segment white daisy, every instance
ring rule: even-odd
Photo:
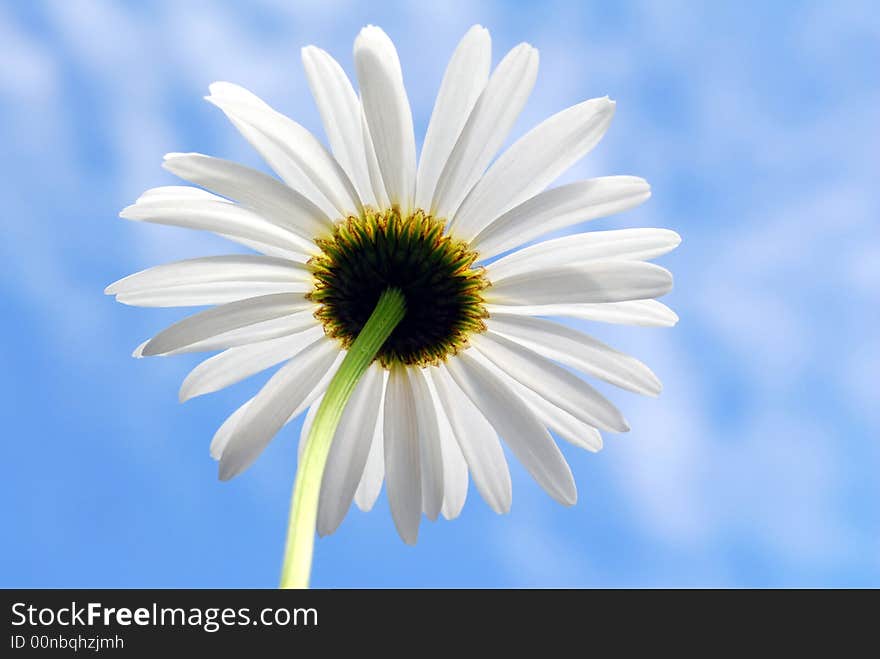
[[[594,452],[603,445],[599,431],[622,432],[629,428],[621,412],[571,369],[638,393],[658,395],[661,383],[643,363],[546,316],[661,327],[676,324],[676,314],[655,299],[671,290],[672,274],[647,261],[670,251],[681,242],[677,233],[657,228],[579,233],[524,246],[552,232],[635,207],[650,198],[649,184],[629,175],[594,178],[546,190],[548,185],[595,146],[609,127],[616,105],[607,98],[590,99],[548,118],[495,158],[531,92],[537,74],[538,52],[525,42],[512,49],[490,73],[491,46],[488,30],[476,25],[461,40],[446,69],[418,161],[411,112],[395,47],[378,27],[363,28],[354,45],[359,95],[337,61],[313,45],[302,50],[303,64],[329,140],[329,150],[307,130],[241,87],[223,82],[212,84],[207,99],[221,109],[281,179],[227,161],[194,153],[167,154],[164,167],[197,187],[152,188],[120,214],[124,218],[212,231],[259,253],[200,258],[155,267],[122,279],[106,289],[122,303],[141,306],[216,306],[180,321],[138,347],[137,357],[222,350],[196,367],[182,383],[181,400],[213,392],[283,362],[261,391],[227,418],[214,437],[210,453],[220,461],[220,479],[229,479],[246,469],[284,425],[308,410],[301,435],[306,439],[320,402],[344,357],[386,290],[400,290],[405,313],[385,342],[376,345],[333,434],[320,491],[316,530],[324,535],[335,531],[354,500],[363,511],[371,509],[385,479],[392,516],[403,541],[415,544],[421,516],[456,518],[465,502],[469,475],[490,508],[502,514],[511,508],[511,483],[501,439],[550,495],[567,506],[577,499],[572,473],[550,433]]]

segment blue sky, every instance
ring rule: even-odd
[[[582,327],[650,364],[666,384],[659,400],[612,391],[634,429],[628,435],[607,437],[604,451],[589,455],[564,446],[581,493],[577,506],[565,509],[543,494],[513,459],[513,511],[496,517],[472,489],[460,520],[424,524],[416,548],[406,547],[394,531],[384,496],[369,515],[353,509],[337,534],[317,542],[314,586],[880,586],[880,404],[875,374],[880,370],[880,191],[878,187],[880,16],[872,2],[644,2],[456,3],[144,2],[8,0],[0,5],[0,175],[4,321],[0,327],[0,386],[4,419],[0,586],[273,587],[277,581],[299,423],[283,432],[250,471],[231,483],[219,483],[207,446],[215,428],[266,379],[257,377],[223,392],[177,405],[177,387],[199,356],[133,361],[132,348],[183,313],[122,307],[101,294],[106,283],[153,264],[228,250],[221,239],[182,230],[122,222],[116,214],[146,188],[174,181],[159,165],[166,151],[200,151],[263,167],[245,142],[202,97],[215,79],[242,83],[323,137],[299,62],[299,48],[312,42],[332,52],[351,73],[351,41],[364,23],[380,24],[398,44],[418,132],[423,133],[447,58],[465,29],[478,21],[492,31],[494,59],[522,40],[541,50],[539,82],[511,138],[563,107],[606,93],[619,102],[614,123],[604,142],[560,181],[607,174],[635,174],[649,179],[655,195],[642,209],[594,223],[592,228],[655,226],[677,229],[685,243],[663,262],[677,277],[667,301],[682,318],[673,330],[587,325]]]

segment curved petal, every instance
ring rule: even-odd
[[[613,117],[615,104],[606,97],[587,101],[564,110],[544,121],[521,138],[502,154],[475,186],[456,212],[453,224],[456,235],[468,241],[503,213],[538,193],[592,149],[604,135]]]
[[[507,462],[496,431],[474,404],[453,381],[445,367],[441,366],[431,369],[432,379],[444,412],[448,419],[459,447],[473,476],[474,483],[481,495],[491,509],[500,514],[509,513],[512,497],[511,481]]]
[[[224,333],[261,322],[288,316],[296,311],[308,308],[312,304],[300,293],[284,293],[264,296],[233,302],[209,309],[183,319],[158,334],[146,344],[142,351],[142,356],[151,356],[171,352]]]
[[[570,372],[528,349],[497,335],[479,335],[472,338],[473,347],[507,375],[528,387],[552,403],[593,427],[618,432],[629,431],[629,426],[619,411],[594,388]]]
[[[497,279],[554,266],[578,265],[588,261],[608,259],[619,260],[649,260],[670,252],[680,244],[681,238],[676,232],[664,229],[639,228],[618,230],[586,232],[545,241],[516,251],[486,266],[489,280]]]
[[[435,521],[440,513],[443,504],[444,488],[443,459],[438,421],[431,394],[426,380],[420,368],[412,367],[406,369],[415,405],[418,427],[419,452],[421,471],[422,509],[430,520]]]
[[[118,216],[126,219],[214,232],[234,240],[241,238],[265,243],[295,252],[314,251],[314,245],[291,232],[268,221],[250,210],[204,191],[180,186],[167,186],[149,190],[133,204],[123,209]],[[194,195],[188,190],[197,190],[201,195]]]
[[[191,371],[182,383],[179,393],[180,403],[201,395],[218,391],[233,384],[282,362],[292,358],[324,335],[321,327],[315,327],[300,333],[229,349],[202,362]]]
[[[291,187],[260,171],[226,160],[197,153],[167,153],[162,167],[183,179],[229,199],[234,200],[249,208],[270,222],[294,232],[308,241],[332,231],[333,226],[331,220],[319,207]]]
[[[250,466],[286,422],[293,412],[313,389],[321,377],[330,367],[338,353],[337,343],[322,337],[292,359],[274,375],[251,401],[222,451],[219,468],[220,480],[227,480],[237,475]]]
[[[210,86],[211,95],[206,98],[237,124],[247,128],[246,138],[258,137],[250,140],[274,169],[280,158],[286,158],[286,164],[276,171],[286,183],[326,211],[320,197],[315,200],[309,193],[309,188],[317,190],[323,198],[329,201],[334,210],[327,213],[329,217],[340,216],[344,217],[360,212],[361,205],[356,190],[343,169],[312,134],[296,122],[273,109],[242,88],[230,83],[218,82]],[[304,177],[311,186],[301,186]],[[268,151],[264,148],[267,143],[271,147]]]
[[[531,408],[540,421],[549,429],[566,441],[577,447],[593,452],[601,450],[603,444],[601,434],[597,429],[575,417],[564,410],[554,405],[538,394],[515,380],[510,381],[517,393]]]
[[[622,388],[638,393],[657,396],[663,387],[655,374],[642,362],[570,327],[542,319],[511,315],[495,314],[488,322],[490,332],[499,333],[543,356],[599,378]]]
[[[435,369],[427,369],[422,372],[428,385],[430,391],[432,403],[437,419],[442,458],[443,482],[444,490],[441,511],[445,519],[450,520],[457,518],[460,514],[466,501],[468,485],[468,466],[456,439],[448,417],[438,396],[434,382],[430,371]]]
[[[479,252],[481,260],[489,259],[512,248],[530,241],[544,234],[580,223],[614,214],[633,208],[650,198],[650,187],[644,179],[631,176],[611,176],[590,179],[547,190],[509,210],[482,229],[471,242],[471,247]]]
[[[387,372],[383,368],[383,378],[379,408],[375,426],[372,437],[370,449],[361,479],[356,490],[354,500],[360,510],[367,512],[372,509],[380,492],[384,477],[384,440],[383,425],[385,390],[388,377]]]
[[[301,55],[309,86],[320,113],[333,155],[351,179],[363,203],[375,207],[377,203],[370,178],[366,157],[366,147],[364,137],[361,103],[346,74],[333,57],[323,50],[313,45],[302,49]]]
[[[616,302],[660,297],[672,289],[672,274],[664,268],[648,262],[603,260],[589,262],[576,266],[549,267],[496,280],[483,294],[488,303],[514,305],[565,304]]]
[[[438,178],[476,102],[486,85],[491,65],[491,40],[488,30],[476,24],[462,38],[452,56],[444,74],[424,140],[419,162],[416,191],[416,207],[430,211]]]
[[[301,311],[223,332],[203,340],[160,353],[158,355],[165,356],[197,352],[207,352],[251,344],[304,331],[317,325],[313,312],[309,307]],[[150,340],[144,342],[134,351],[133,356],[137,358],[144,357],[143,351]]]
[[[475,104],[439,177],[431,206],[437,216],[451,218],[504,142],[530,94],[536,79],[539,59],[537,50],[524,42],[512,49],[498,65]]]
[[[549,433],[532,412],[505,382],[503,378],[476,360],[466,351],[447,361],[447,368],[457,384],[481,411],[499,432],[514,453],[542,488],[556,500],[566,505],[574,505],[577,497],[576,487],[570,468]]]
[[[372,441],[383,390],[383,369],[375,362],[361,378],[346,406],[332,441],[321,485],[317,522],[317,533],[322,536],[330,534],[336,530],[350,508],[357,487],[362,477]]]
[[[232,283],[212,282],[159,288],[129,293],[121,293],[114,298],[122,304],[141,307],[193,307],[218,305],[271,294],[306,292],[312,286],[304,284],[289,284],[277,282],[236,282]]]
[[[416,544],[422,509],[421,476],[417,415],[413,392],[403,366],[397,365],[391,369],[387,386],[384,411],[384,450],[387,494],[394,522],[400,536],[408,545]]]
[[[189,284],[220,282],[224,283],[245,282],[293,282],[308,281],[311,277],[310,271],[303,264],[291,262],[276,258],[254,255],[228,255],[189,259],[156,266],[125,277],[107,286],[104,293],[111,295],[139,292],[152,289]]]
[[[415,186],[416,168],[416,151],[411,110],[404,85],[400,64],[395,47],[386,34],[379,27],[369,26],[362,29],[355,42],[354,56],[364,113],[390,203],[400,206],[403,211],[409,211],[412,207]]]
[[[610,303],[579,304],[529,305],[509,305],[487,304],[486,308],[490,315],[501,314],[532,316],[553,316],[574,318],[600,322],[655,327],[671,327],[678,323],[678,315],[668,307],[659,301],[647,299]]]
[[[308,412],[302,424],[299,450],[300,454],[304,439],[308,434],[309,428],[323,396],[332,378],[335,374],[344,358],[345,351],[340,351],[335,360],[293,412],[288,417],[284,424],[289,423],[306,411]],[[210,455],[216,460],[220,460],[225,448],[255,397],[252,397],[230,415],[217,431],[212,440],[210,448]]]

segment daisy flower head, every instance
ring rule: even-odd
[[[135,350],[136,357],[220,350],[195,368],[182,383],[180,400],[213,392],[281,363],[264,387],[223,422],[209,447],[224,481],[245,471],[285,424],[305,413],[300,443],[302,461],[323,432],[326,440],[318,472],[309,476],[315,500],[312,521],[319,534],[333,533],[354,501],[364,511],[372,508],[384,481],[394,522],[405,543],[416,543],[421,516],[455,518],[464,506],[469,478],[492,509],[504,514],[511,506],[511,483],[502,442],[551,496],[567,506],[576,502],[574,477],[551,433],[589,451],[602,447],[601,431],[628,431],[624,416],[577,372],[641,394],[658,395],[661,383],[644,364],[570,327],[565,318],[650,326],[673,326],[677,315],[655,299],[671,290],[672,274],[649,261],[677,247],[679,235],[663,228],[593,231],[546,239],[546,235],[635,207],[650,198],[648,182],[633,176],[603,176],[548,189],[549,185],[597,144],[610,125],[616,105],[606,97],[583,101],[548,118],[498,155],[534,86],[539,53],[526,42],[515,47],[492,70],[490,33],[479,25],[468,30],[446,68],[418,159],[412,117],[396,48],[382,29],[368,25],[354,40],[358,91],[331,55],[313,45],[302,49],[302,60],[330,146],[237,84],[213,83],[207,99],[223,112],[278,176],[198,153],[168,153],[164,167],[192,185],[150,189],[121,213],[122,218],[208,230],[256,252],[194,259],[158,266],[122,279],[106,289],[124,304],[159,307],[211,306],[164,330]]]

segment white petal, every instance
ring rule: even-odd
[[[383,369],[375,362],[361,378],[346,406],[332,441],[321,486],[317,523],[317,533],[322,536],[333,533],[342,521],[349,509],[359,482],[363,474],[373,436],[381,401],[383,380]]]
[[[371,137],[388,196],[392,204],[401,206],[402,210],[407,211],[412,207],[415,186],[416,166],[416,155],[412,116],[404,85],[400,63],[394,44],[379,27],[369,26],[362,29],[354,44],[354,57],[363,106]]]
[[[491,167],[475,186],[456,213],[453,224],[455,235],[468,241],[503,213],[538,193],[592,149],[604,135],[613,117],[615,104],[606,97],[589,100],[558,113],[537,126],[511,146]]]
[[[404,367],[397,365],[391,369],[387,386],[384,411],[384,449],[387,495],[395,525],[402,539],[408,544],[416,544],[422,508],[421,471],[419,451],[418,424],[414,398]]]
[[[490,508],[499,514],[508,513],[511,504],[512,493],[510,476],[505,456],[495,430],[475,405],[461,390],[450,377],[446,368],[442,366],[431,370],[434,385],[459,447],[463,453],[477,489]]]
[[[330,381],[338,369],[344,357],[344,351],[341,351],[331,366],[322,376],[310,392],[290,415],[285,423],[289,423],[301,415],[304,411],[309,410],[302,425],[300,443],[298,450],[300,456],[304,440],[307,436],[312,422],[325,392]],[[210,449],[211,456],[216,460],[220,460],[224,449],[233,435],[236,428],[254,398],[251,398],[235,411],[220,427],[213,438]]]
[[[486,85],[491,65],[491,40],[488,30],[476,24],[462,38],[451,58],[444,74],[424,140],[419,163],[416,193],[416,207],[430,211],[438,178],[476,102]]]
[[[443,500],[441,511],[445,519],[450,520],[457,518],[460,514],[466,501],[468,485],[468,470],[467,463],[459,446],[449,420],[436,391],[431,372],[437,369],[427,369],[422,372],[426,379],[437,419],[442,457],[443,483],[444,487]]]
[[[391,204],[382,175],[376,152],[366,117],[362,109],[361,117],[362,123],[362,131],[364,136],[366,161],[371,185],[378,207],[382,209],[390,208]]]
[[[302,264],[289,262],[282,259],[253,255],[229,255],[190,259],[156,266],[128,276],[113,283],[104,290],[105,294],[129,293],[178,285],[217,282],[229,283],[238,282],[292,282],[309,281],[311,272]]]
[[[466,350],[447,362],[447,368],[458,385],[479,408],[489,421],[499,432],[513,452],[542,488],[556,500],[566,505],[574,505],[577,497],[576,487],[570,468],[550,435],[531,410],[514,392],[501,376],[476,361]]]
[[[338,353],[338,347],[334,341],[324,338],[314,343],[291,360],[275,374],[252,400],[222,452],[219,471],[221,480],[228,480],[249,467],[289,418],[291,414],[314,388],[321,376],[332,364]]]
[[[383,368],[383,378],[380,403],[372,440],[368,456],[361,479],[355,494],[355,502],[359,509],[367,513],[372,509],[380,492],[384,476],[384,439],[383,426],[385,387],[388,378],[387,373]]]
[[[543,424],[562,438],[577,447],[593,452],[601,450],[603,444],[601,435],[597,429],[583,422],[567,412],[554,405],[532,390],[516,381],[511,379],[509,382],[524,401],[530,406],[537,417]]]
[[[366,148],[364,138],[361,103],[342,67],[325,51],[313,45],[302,49],[302,60],[312,94],[315,99],[334,156],[354,184],[363,203],[376,207],[377,200],[373,191],[366,159]]]
[[[258,241],[241,238],[232,237],[221,233],[220,236],[238,243],[247,247],[252,250],[271,257],[275,257],[300,263],[304,263],[308,261],[311,256],[303,247],[303,251],[293,251]]]
[[[543,356],[599,378],[622,388],[638,393],[657,396],[662,388],[660,381],[652,371],[640,361],[570,327],[542,319],[522,316],[496,314],[489,319],[488,325],[491,332],[503,334],[509,339],[521,344]]]
[[[438,179],[432,207],[438,216],[451,218],[465,197],[482,174],[505,140],[522,109],[534,85],[538,68],[538,51],[529,45],[524,43],[512,49],[498,65],[474,106],[449,157]]]
[[[418,425],[419,452],[421,468],[422,509],[431,521],[436,520],[441,510],[443,503],[444,487],[443,460],[439,427],[432,397],[426,380],[419,367],[406,368],[413,395]]]
[[[471,338],[473,346],[499,368],[505,374],[531,389],[552,403],[593,427],[618,432],[629,430],[629,426],[619,411],[595,389],[572,373],[522,346],[497,335],[482,334]]]
[[[175,226],[218,233],[234,240],[239,238],[266,243],[300,253],[306,248],[314,250],[314,246],[295,234],[268,221],[244,207],[206,192],[199,198],[187,193],[174,197],[169,191],[186,189],[179,186],[165,187],[166,194],[141,197],[136,203],[125,208],[118,214],[125,219]]]
[[[610,323],[655,327],[671,327],[678,323],[678,316],[664,304],[655,300],[634,300],[614,303],[544,305],[505,305],[487,304],[486,307],[490,315],[502,313],[515,315],[538,316],[558,316]]]
[[[208,352],[261,342],[266,340],[298,333],[319,326],[313,315],[312,307],[305,310],[224,332],[203,340],[161,353],[161,356],[198,352]],[[142,351],[150,341],[146,341],[139,348],[134,356],[139,358],[145,356]]]
[[[644,179],[630,176],[611,176],[585,180],[544,191],[506,212],[482,230],[471,242],[471,246],[480,253],[480,258],[485,260],[545,234],[583,222],[622,212],[639,205],[650,198],[650,187]]]
[[[286,184],[299,192],[315,204],[329,217],[335,217],[338,212],[331,202],[319,190],[279,144],[277,140],[268,137],[241,120],[227,114],[229,120]],[[211,85],[211,90],[234,98],[238,101],[249,104],[256,108],[265,112],[273,112],[270,106],[253,94],[238,86],[228,83],[218,82]]]
[[[217,391],[233,384],[293,357],[323,336],[322,327],[313,327],[305,332],[229,349],[202,362],[191,371],[183,382],[179,392],[179,400],[183,402],[194,397]]]
[[[214,83],[210,86],[211,94],[207,99],[219,108],[231,119],[247,127],[251,133],[260,135],[260,142],[253,143],[275,169],[275,164],[270,160],[282,156],[290,163],[282,171],[276,170],[285,182],[323,209],[319,199],[312,199],[308,189],[300,189],[301,176],[294,175],[290,181],[286,173],[291,169],[300,171],[311,184],[335,208],[328,215],[345,217],[359,212],[361,206],[356,190],[343,169],[311,133],[293,120],[274,110],[264,103],[253,101],[247,91],[229,83]],[[263,147],[267,141],[272,147],[268,157]]]
[[[212,439],[209,450],[212,458],[219,461],[225,449],[233,435],[235,429],[245,414],[253,399],[251,398],[233,412],[223,423],[218,429]]]
[[[603,259],[624,260],[649,260],[669,252],[680,244],[681,238],[676,232],[664,229],[639,228],[607,231],[596,231],[567,236],[539,243],[514,252],[486,266],[488,278],[492,280],[554,266],[582,264],[587,261]]]
[[[332,231],[333,225],[330,218],[316,205],[291,187],[257,170],[229,161],[197,153],[170,153],[165,156],[163,167],[183,179],[212,191],[217,194],[239,202],[272,223],[294,232],[309,241]]]
[[[576,266],[547,267],[543,269],[511,276],[492,282],[492,286],[485,291],[484,296],[487,302],[497,304],[522,304],[527,305],[617,302],[631,300],[653,298],[667,294],[672,289],[672,274],[667,270],[652,263],[633,261],[596,260]]]
[[[296,311],[310,307],[311,303],[298,293],[285,293],[264,296],[230,303],[209,309],[186,318],[161,332],[148,342],[142,352],[144,356],[158,355],[183,348],[226,332],[265,321],[289,315]]]
[[[115,297],[117,301],[126,305],[142,307],[189,307],[218,305],[250,298],[274,294],[305,292],[312,288],[309,284],[288,284],[277,282],[236,282],[232,283],[212,282],[159,288],[130,293],[121,293]]]

